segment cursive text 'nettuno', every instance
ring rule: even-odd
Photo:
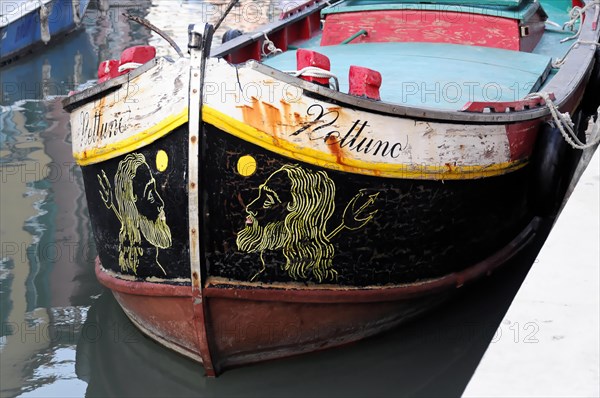
[[[390,143],[389,141],[372,138],[366,135],[373,132],[367,130],[370,121],[357,119],[352,124],[349,128],[341,131],[337,130],[334,124],[339,119],[339,112],[336,110],[325,111],[322,105],[318,104],[313,104],[307,110],[307,115],[313,119],[290,135],[297,136],[305,131],[311,141],[323,140],[326,145],[336,145],[342,148],[346,148],[350,151],[367,154],[373,156],[398,158],[405,147],[400,142]]]
[[[89,112],[82,113],[80,118],[81,122],[81,135],[82,141],[85,145],[89,145],[101,140],[113,137],[124,132],[125,130],[125,126],[123,122],[124,117],[115,118],[111,120],[105,121],[102,120],[102,114],[98,111],[96,111],[92,119]]]

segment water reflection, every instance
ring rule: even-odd
[[[58,100],[44,101],[25,101],[16,106],[2,108],[0,119],[2,160],[0,164],[2,187],[0,200],[2,223],[1,233],[2,251],[0,258],[0,301],[2,309],[2,354],[1,359],[2,393],[8,395],[31,391],[57,378],[56,374],[69,378],[57,364],[69,349],[74,352],[76,340],[63,341],[56,332],[65,324],[73,326],[77,324],[76,313],[80,313],[79,306],[90,306],[90,295],[97,294],[99,288],[89,264],[96,254],[92,239],[80,172],[71,159],[68,135],[68,119]]]
[[[106,290],[90,309],[84,328],[85,333],[81,335],[77,348],[76,373],[79,378],[88,382],[86,397],[103,396],[163,396],[199,395],[200,391],[197,387],[201,386],[205,381],[199,365],[172,352],[145,338],[124,314],[110,292]]]
[[[145,18],[152,3],[150,0],[134,1],[118,1],[98,0],[90,2],[90,7],[83,20],[83,22],[90,37],[94,52],[97,56],[94,73],[96,73],[99,62],[110,59],[119,59],[121,52],[126,48],[137,45],[147,45],[152,33],[138,24],[129,22],[122,14],[126,13]]]
[[[20,330],[36,322],[43,326],[47,320],[32,313],[32,297],[36,295],[31,283],[29,261],[27,250],[39,241],[40,235],[31,235],[24,227],[27,222],[34,219],[40,213],[36,212],[46,197],[46,192],[38,190],[32,185],[40,179],[35,174],[31,174],[32,180],[20,175],[19,170],[24,170],[27,165],[35,169],[36,165],[49,162],[49,158],[44,154],[42,145],[34,140],[31,133],[27,134],[27,125],[39,123],[41,118],[40,112],[14,109],[7,111],[3,110],[0,120],[0,129],[2,133],[2,161],[0,168],[2,179],[0,210],[2,217],[2,227],[1,231],[2,251],[0,270],[4,276],[2,279],[1,300],[3,308],[8,308],[9,312],[3,314],[2,334],[3,340],[0,373],[2,377],[2,391],[17,391],[23,383],[22,376],[25,370],[26,362],[35,353],[47,347],[47,341],[35,341],[31,344],[22,344]],[[8,226],[19,226],[8,231]]]
[[[336,349],[228,370],[216,379],[207,379],[200,365],[165,348],[147,338],[133,326],[109,291],[105,291],[91,307],[78,344],[76,369],[78,377],[89,382],[85,396],[201,396],[205,397],[258,396],[280,396],[291,397],[320,396],[337,397],[460,396],[492,338],[513,338],[506,330],[503,336],[497,334],[498,326],[537,254],[551,225],[549,221],[540,226],[540,233],[530,247],[519,255],[501,272],[477,285],[464,290],[447,304],[415,321],[379,336]]]
[[[92,266],[96,253],[90,226],[80,170],[72,159],[68,116],[62,109],[59,98],[49,99],[55,96],[64,95],[81,84],[96,78],[98,60],[117,56],[128,46],[147,43],[150,34],[144,27],[131,25],[120,15],[123,10],[145,16],[151,2],[122,4],[117,7],[107,7],[108,1],[94,2],[83,20],[84,29],[70,35],[59,43],[1,68],[0,105],[0,136],[1,220],[0,237],[2,244],[0,256],[0,335],[2,396],[29,394],[64,396],[69,391],[81,397],[83,391],[74,371],[75,349],[79,331],[93,297],[100,291]]]
[[[84,31],[78,31],[57,45],[49,47],[38,55],[27,56],[1,68],[2,83],[0,87],[0,105],[9,105],[25,99],[41,99],[49,96],[64,95],[79,85],[94,77],[97,69],[97,58],[93,51],[88,34]]]
[[[187,48],[187,29],[189,24],[198,23],[206,23],[215,24],[222,15],[230,1],[220,1],[208,0],[204,1],[194,0],[181,1],[172,1],[170,7],[165,7],[163,2],[154,2],[146,18],[174,39],[181,48]],[[240,0],[228,15],[219,29],[215,32],[214,39],[215,45],[220,44],[224,33],[229,29],[238,29],[246,33],[251,32],[258,26],[278,20],[282,8],[295,6],[299,1]],[[157,55],[173,55],[174,53],[161,37],[153,32],[149,43],[157,48]]]
[[[79,338],[86,315],[89,307],[62,307],[47,309],[40,317],[46,318],[46,323],[37,326],[32,333],[22,333],[22,340],[45,339],[49,344],[48,348],[41,350],[30,360],[32,372],[29,380],[21,391],[20,397],[38,396],[53,397],[80,397],[84,395],[87,384],[76,377],[75,371],[76,355],[75,344]],[[36,312],[42,312],[46,309],[40,309]]]
[[[80,85],[96,79],[97,67],[100,60],[119,58],[121,51],[130,46],[150,43],[157,46],[159,54],[171,53],[168,44],[143,27],[124,18],[121,14],[128,13],[149,19],[183,44],[187,39],[187,22],[215,22],[221,15],[211,7],[223,8],[224,4],[195,1],[116,1],[98,0],[92,2],[82,21],[83,29],[70,35],[59,43],[1,68],[0,103],[0,176],[2,183],[0,202],[1,221],[0,236],[2,244],[0,256],[0,336],[2,396],[33,395],[82,395],[85,384],[75,375],[75,349],[89,307],[100,288],[93,274],[92,264],[96,254],[88,217],[80,170],[72,161],[68,116],[61,108],[60,99],[47,99],[66,94]],[[267,3],[258,3],[260,10],[249,0],[243,0],[242,6],[252,4],[251,10],[238,7],[238,17],[231,18],[236,27],[249,30],[257,23],[264,23],[275,14],[261,13]],[[189,370],[197,375],[198,369],[194,364]],[[231,21],[225,21],[223,32]]]

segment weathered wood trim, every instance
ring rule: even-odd
[[[187,121],[188,80],[184,77],[189,67],[189,59],[180,59],[176,62],[170,62],[160,57],[152,69],[129,80],[123,84],[97,95],[96,99],[89,100],[74,109],[70,114],[73,155],[79,164],[84,165],[93,164],[131,152],[143,147],[166,135]]]
[[[62,101],[63,108],[68,112],[72,111],[76,108],[83,105],[88,102],[104,96],[120,88],[124,84],[139,76],[157,65],[157,59],[154,58],[141,66],[124,75],[111,79],[69,96]]]
[[[510,160],[509,143],[503,126],[476,126],[477,128],[469,128],[466,132],[472,132],[476,130],[485,137],[486,142],[498,150],[495,156],[502,160],[490,161],[490,164],[470,164],[439,163],[434,162],[422,163],[417,161],[413,164],[407,163],[380,162],[346,158],[341,159],[309,143],[303,143],[288,141],[285,137],[280,137],[275,140],[269,133],[261,131],[218,110],[204,106],[203,117],[206,122],[234,136],[278,154],[329,169],[360,174],[391,178],[427,179],[440,180],[453,180],[474,179],[502,175],[519,170],[527,164],[525,159]],[[462,161],[466,163],[471,159],[463,156]],[[437,127],[431,127],[433,132]]]

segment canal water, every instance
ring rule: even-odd
[[[173,37],[185,49],[189,22],[216,22],[226,2],[182,0],[110,1],[93,1],[83,21],[84,29],[49,47],[1,69],[0,124],[0,222],[0,362],[1,397],[164,396],[460,396],[488,345],[501,338],[514,338],[515,329],[500,322],[548,233],[552,220],[544,221],[533,245],[504,269],[475,287],[465,289],[447,304],[419,320],[378,337],[333,350],[230,370],[216,379],[206,379],[201,366],[166,349],[143,336],[127,319],[110,293],[99,285],[92,270],[96,255],[80,171],[72,159],[69,120],[59,101],[71,90],[94,81],[99,61],[116,58],[125,47],[151,43],[161,55],[174,54],[166,42],[140,25],[124,19],[122,12],[144,17]],[[214,38],[218,42],[223,31],[233,27],[247,31],[278,16],[279,9],[286,4],[242,0]],[[533,320],[517,319],[516,324],[524,325]]]

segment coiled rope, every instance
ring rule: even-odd
[[[574,124],[568,112],[561,113],[556,105],[550,97],[549,93],[544,92],[530,93],[526,98],[527,99],[533,97],[541,97],[546,103],[551,113],[553,120],[566,142],[575,149],[584,150],[600,143],[600,106],[598,109],[598,113],[595,123],[591,118],[586,133],[586,143],[581,142],[574,130]]]
[[[591,8],[596,6],[600,7],[600,0],[594,0],[587,4],[583,7],[575,6],[570,10],[569,15],[571,18],[570,20],[563,24],[562,29],[564,30],[568,29],[572,31],[574,30],[574,25],[579,21],[580,23],[577,32],[572,36],[561,40],[561,43],[575,39],[579,37],[581,33],[582,29],[583,23],[581,23],[583,19],[583,15]]]
[[[266,32],[263,32],[264,38],[263,44],[262,47],[262,57],[266,57],[275,54],[282,53],[282,50],[276,47],[273,41],[271,41],[268,37]]]
[[[580,22],[576,33],[569,37],[560,40],[560,43],[564,43],[572,40],[579,39],[583,26],[583,17],[586,12],[593,7],[596,7],[596,14],[594,18],[597,20],[600,12],[600,0],[593,0],[583,7],[575,6],[569,11],[570,20],[564,23],[561,30],[567,30],[574,31],[574,27],[577,22]],[[591,41],[578,40],[574,43],[573,43],[564,56],[553,61],[551,66],[554,68],[560,68],[564,63],[568,54],[575,48],[579,47],[579,45],[589,45],[597,47],[600,47],[600,43]],[[562,27],[558,23],[549,20],[545,22],[560,29]]]
[[[142,65],[141,63],[133,62],[130,62],[123,64],[118,67],[118,72],[120,73],[126,71],[135,69]],[[107,69],[108,67],[108,62],[107,64]]]
[[[600,43],[591,41],[578,40],[570,46],[570,47],[566,53],[562,58],[558,58],[552,61],[551,67],[556,69],[560,68],[565,62],[569,53],[574,49],[579,47],[581,45],[589,45],[593,47],[597,47],[600,48]]]

